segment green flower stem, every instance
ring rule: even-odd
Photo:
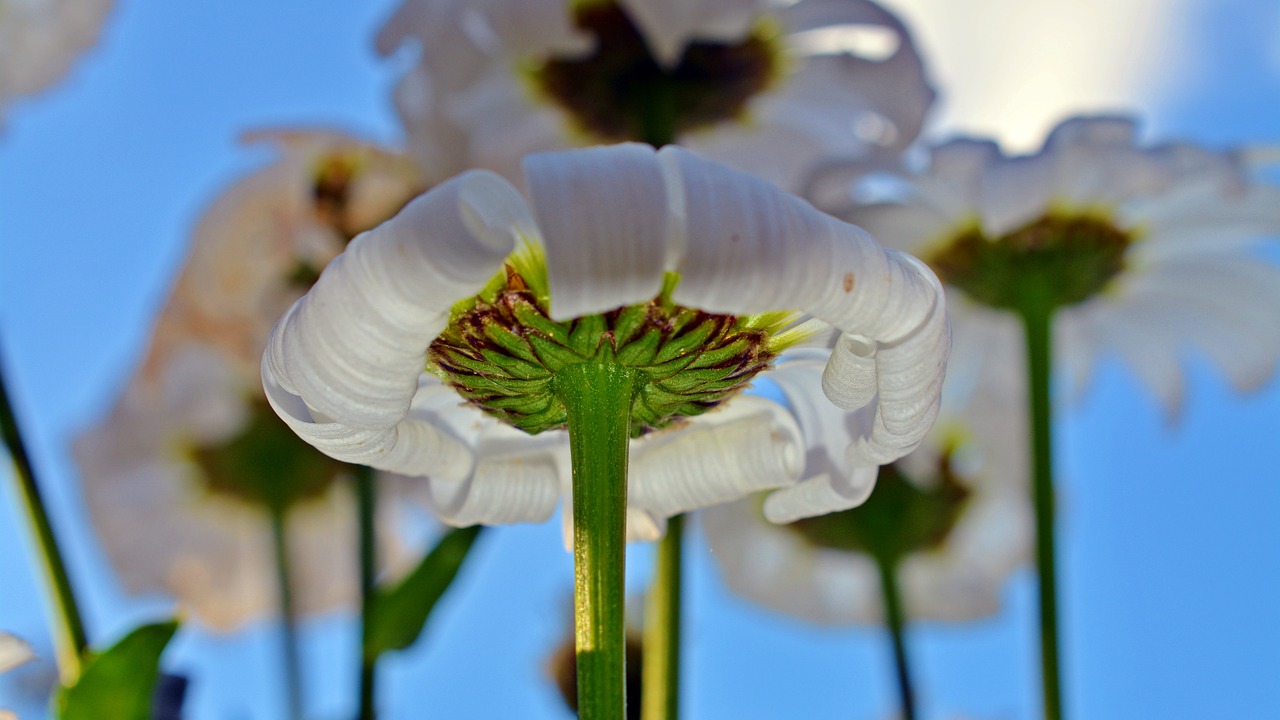
[[[682,555],[684,515],[676,515],[668,521],[666,534],[658,544],[655,573],[646,601],[643,653],[643,665],[642,720],[674,720],[678,719],[681,622]]]
[[[377,558],[376,535],[376,491],[374,470],[366,466],[356,466],[353,471],[358,511],[360,598],[361,624],[361,647],[367,647],[376,587]],[[377,654],[361,653],[359,683],[359,720],[373,720],[376,716],[375,698]]]
[[[1048,720],[1059,720],[1063,717],[1060,674],[1055,545],[1055,501],[1052,477],[1050,380],[1051,374],[1053,304],[1033,277],[1024,282],[1019,312],[1024,326],[1028,364],[1033,464],[1033,489],[1036,535],[1036,556],[1039,581],[1039,602],[1042,679],[1044,695],[1044,717]]]
[[[902,716],[903,720],[914,720],[917,716],[913,686],[905,641],[906,618],[897,575],[897,562],[877,557],[876,564],[879,571],[880,583],[885,613],[885,621],[891,637],[895,659],[895,666],[900,698]]]
[[[289,568],[285,509],[277,506],[270,509],[269,513],[273,541],[278,590],[279,609],[282,632],[282,650],[284,666],[287,712],[290,720],[302,720],[302,694],[300,655],[298,645],[296,608],[293,595],[292,577]]]
[[[648,592],[645,605],[641,713],[642,720],[677,720],[679,713],[679,686],[682,598],[683,514],[669,518],[666,533],[658,544],[653,580]],[[644,127],[644,141],[657,149],[675,142],[675,107],[672,92],[655,91],[645,104]]]
[[[575,574],[575,629],[579,717],[583,720],[623,720],[625,711],[625,649],[624,586],[628,456],[635,371],[613,363],[589,362],[564,367],[556,376],[556,391],[566,407],[572,464]]]
[[[80,675],[83,655],[88,646],[87,636],[70,579],[39,488],[9,397],[5,379],[0,371],[0,431],[13,459],[13,474],[36,537],[46,578],[52,590],[55,608],[53,633],[61,682],[65,686],[71,686]]]

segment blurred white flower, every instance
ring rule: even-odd
[[[261,352],[275,319],[310,286],[326,263],[343,249],[350,238],[393,215],[402,205],[428,185],[409,159],[390,150],[329,130],[280,130],[249,133],[244,140],[249,143],[269,143],[281,150],[278,159],[233,183],[215,200],[196,225],[191,251],[157,330],[168,339],[165,344],[158,344],[152,360],[163,361],[164,346],[177,347],[186,341],[216,346],[249,377],[256,378]]]
[[[810,193],[818,205],[868,228],[884,244],[917,254],[954,288],[951,306],[960,338],[967,332],[961,326],[991,307],[1013,309],[1027,277],[1037,277],[1036,291],[1056,308],[1055,349],[1079,389],[1098,355],[1112,351],[1127,362],[1173,416],[1179,410],[1185,390],[1179,355],[1192,347],[1216,363],[1240,392],[1254,389],[1272,377],[1280,351],[1280,326],[1274,312],[1280,305],[1280,266],[1263,260],[1256,250],[1280,231],[1280,188],[1253,181],[1242,155],[1177,143],[1145,147],[1136,142],[1134,121],[1123,118],[1072,118],[1059,125],[1036,155],[1007,157],[991,142],[958,139],[933,149],[929,168],[921,174],[888,180],[883,176],[858,178],[862,170],[838,165],[819,175]],[[1014,343],[1021,330],[1013,315],[983,321]],[[887,202],[867,202],[867,191],[889,196]]]
[[[113,5],[112,0],[0,0],[0,126],[2,126],[5,108],[13,98],[34,93],[52,84],[64,76],[79,55],[95,43],[104,20]]]
[[[524,162],[529,202],[510,184],[489,171],[469,171],[416,199],[391,221],[357,238],[325,271],[312,290],[284,315],[274,331],[261,369],[269,401],[298,434],[334,458],[426,478],[439,515],[452,524],[542,521],[552,513],[564,487],[564,406],[555,393],[554,374],[561,367],[603,357],[637,371],[629,497],[634,535],[652,535],[668,516],[780,486],[767,502],[770,513],[787,519],[852,506],[863,499],[865,474],[810,474],[804,451],[823,429],[804,429],[776,402],[736,394],[783,349],[822,325],[841,333],[822,377],[812,379],[811,393],[824,389],[838,418],[857,411],[866,422],[839,446],[850,468],[890,462],[920,443],[933,419],[949,344],[943,299],[935,278],[917,260],[879,247],[859,229],[832,219],[763,180],[730,170],[680,149],[629,145],[533,155]],[[790,327],[803,314],[814,324]]]
[[[109,558],[131,592],[167,591],[184,603],[208,626],[226,631],[277,609],[270,509],[283,508],[298,612],[308,614],[338,607],[356,599],[355,510],[351,491],[335,482],[351,471],[302,443],[271,413],[261,392],[258,367],[273,320],[301,295],[352,236],[390,216],[425,185],[414,165],[396,153],[333,132],[304,130],[252,133],[247,140],[273,142],[283,151],[277,160],[232,184],[198,222],[189,258],[155,329],[147,356],[108,416],[77,439],[74,446],[90,511]],[[394,509],[398,495],[396,482],[383,478],[380,507],[386,560],[393,560]]]
[[[129,593],[166,592],[190,609],[202,623],[215,630],[230,631],[253,619],[271,616],[278,609],[273,537],[268,514],[274,504],[284,512],[292,587],[298,614],[313,614],[352,604],[358,596],[354,494],[341,481],[351,469],[318,453],[295,437],[269,410],[256,384],[250,385],[220,353],[206,347],[187,345],[171,353],[155,377],[135,376],[107,418],[75,440],[74,453],[82,472],[84,494],[102,546]],[[383,481],[380,506],[383,558],[390,560],[399,552],[394,540],[394,485]]]
[[[422,54],[397,88],[397,102],[415,157],[435,172],[451,174],[470,167],[485,167],[519,183],[521,158],[530,152],[619,141],[677,142],[709,158],[766,178],[793,192],[804,173],[817,159],[832,156],[891,161],[916,138],[934,96],[906,28],[893,16],[868,0],[660,0],[573,2],[566,0],[406,0],[379,34],[379,48],[386,54],[405,44],[415,44]]]
[[[964,375],[948,379],[943,411],[925,442],[911,454],[881,469],[874,493],[859,507],[786,525],[766,523],[758,497],[707,509],[701,515],[707,540],[730,588],[769,608],[820,623],[878,623],[884,621],[878,562],[896,568],[907,619],[960,621],[997,612],[1004,578],[1031,557],[1033,520],[1028,497],[1025,412],[1019,398],[968,390]],[[823,370],[815,358],[781,362],[774,376],[802,423],[831,425],[830,413],[807,397],[804,387]],[[840,463],[828,455],[816,462]]]

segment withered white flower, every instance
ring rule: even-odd
[[[997,612],[1002,586],[1009,573],[1032,556],[1032,512],[1028,497],[1025,409],[1018,395],[973,388],[963,368],[948,379],[943,410],[926,441],[911,454],[883,468],[868,501],[857,508],[780,526],[765,522],[758,497],[713,507],[701,514],[708,542],[730,588],[765,606],[815,622],[868,624],[884,622],[880,563],[887,563],[896,574],[907,619],[961,621]],[[839,425],[829,410],[806,397],[804,387],[822,372],[820,357],[782,361],[773,376],[804,425]],[[1017,377],[1019,365],[1003,368]],[[1016,360],[1016,353],[1002,352],[1003,357]]]
[[[737,394],[785,348],[828,324],[840,333],[823,376],[810,386],[850,413],[870,404],[864,429],[839,447],[851,468],[893,461],[920,443],[935,415],[949,341],[944,302],[935,277],[914,258],[878,247],[862,230],[835,220],[760,179],[734,171],[679,149],[626,145],[532,155],[525,162],[528,199],[491,171],[465,172],[412,202],[390,222],[356,238],[277,324],[261,366],[269,402],[300,436],[334,458],[426,478],[441,518],[455,524],[541,521],[551,514],[562,491],[565,408],[555,386],[558,369],[589,361],[629,366],[638,376],[632,410],[630,510],[655,520],[769,488],[781,488],[768,500],[771,515],[788,519],[849,507],[864,499],[858,476],[806,470],[806,446],[819,440],[776,403]]]
[[[492,169],[518,183],[521,158],[531,152],[622,141],[677,142],[707,157],[766,178],[791,192],[815,160],[831,156],[890,162],[916,138],[934,96],[906,28],[891,14],[867,0],[804,0],[792,3],[763,0],[598,0],[590,3],[565,0],[406,0],[378,35],[384,54],[409,43],[422,53],[397,89],[397,104],[415,156],[427,167],[449,175],[474,166]]]
[[[990,308],[1015,309],[1030,286],[1057,310],[1053,332],[1059,360],[1081,388],[1098,354],[1116,353],[1175,415],[1185,394],[1180,355],[1193,347],[1217,364],[1236,388],[1247,392],[1272,377],[1280,354],[1280,325],[1273,316],[1280,305],[1280,267],[1256,254],[1261,242],[1280,234],[1280,189],[1251,179],[1244,155],[1177,143],[1144,147],[1135,136],[1135,122],[1124,117],[1069,118],[1053,131],[1038,154],[1008,158],[991,142],[959,139],[934,148],[928,170],[905,179],[893,201],[865,205],[849,201],[854,169],[837,167],[819,176],[813,189],[815,203],[864,226],[888,245],[919,255],[957,292],[950,303],[958,329]],[[1021,330],[1011,314],[997,324],[1013,343]]]
[[[112,0],[0,0],[0,126],[2,126],[5,108],[13,98],[34,93],[56,82],[67,73],[78,56],[96,42],[103,23],[113,4]]]
[[[161,592],[174,597],[206,626],[221,631],[233,630],[254,619],[272,616],[278,606],[273,537],[268,514],[275,505],[284,513],[293,595],[298,614],[313,614],[354,604],[358,594],[354,494],[339,480],[352,470],[303,444],[271,413],[256,384],[250,385],[226,357],[207,347],[187,345],[171,353],[154,375],[135,375],[109,415],[75,441],[73,450],[82,472],[84,495],[102,545],[126,589],[132,593]],[[380,508],[384,559],[397,554],[394,492],[384,492]]]

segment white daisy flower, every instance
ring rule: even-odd
[[[0,0],[0,125],[2,125],[5,106],[15,97],[33,94],[59,80],[67,73],[78,56],[95,43],[105,18],[113,4],[111,0]]]
[[[1177,143],[1145,147],[1137,142],[1134,121],[1123,118],[1071,118],[1056,128],[1036,155],[1007,157],[991,142],[958,139],[933,149],[929,169],[896,185],[851,181],[861,170],[840,166],[818,176],[811,193],[818,205],[861,224],[888,245],[918,254],[950,285],[962,291],[952,297],[952,312],[958,328],[979,314],[979,306],[1014,309],[1024,300],[1016,295],[1031,286],[1056,310],[1054,332],[1059,359],[1081,388],[1097,356],[1111,351],[1127,362],[1173,416],[1179,410],[1185,390],[1179,354],[1192,347],[1216,363],[1239,391],[1253,390],[1273,375],[1280,352],[1280,323],[1275,322],[1275,309],[1280,306],[1280,267],[1257,256],[1258,240],[1280,233],[1280,189],[1253,181],[1242,155]],[[850,201],[850,187],[856,192],[872,187],[898,195],[892,202],[865,204]],[[1011,315],[999,330],[1014,344],[1021,330]],[[1021,281],[1039,277],[1034,286]]]
[[[962,371],[948,379],[943,411],[925,442],[911,454],[879,470],[879,478],[866,504],[852,509],[781,526],[765,522],[759,497],[707,509],[701,516],[707,539],[728,586],[756,603],[817,623],[884,623],[880,564],[895,569],[907,619],[961,621],[996,613],[1004,580],[1012,570],[1031,559],[1033,517],[1029,501],[1025,444],[1017,441],[1027,432],[1022,403],[968,388],[970,378]],[[803,388],[823,371],[819,357],[781,362],[774,376],[802,424],[834,426],[830,411],[806,398]],[[829,447],[810,450],[836,471],[842,471],[839,455]]]
[[[355,239],[278,323],[263,360],[262,377],[271,405],[300,436],[334,458],[425,478],[442,519],[453,524],[536,522],[548,518],[562,493],[565,406],[556,389],[557,371],[588,361],[629,367],[636,374],[629,496],[632,513],[654,520],[770,488],[781,488],[766,502],[770,515],[787,520],[853,506],[863,499],[865,474],[808,473],[804,454],[826,429],[804,428],[778,403],[737,394],[785,348],[828,325],[841,334],[824,372],[807,390],[868,421],[839,448],[850,468],[890,462],[919,444],[933,419],[949,344],[943,297],[933,275],[908,255],[882,249],[859,229],[832,219],[764,181],[704,160],[681,148],[630,145],[534,155],[525,161],[527,198],[491,171],[470,171],[429,191],[387,223]],[[803,314],[815,320],[793,328]]]
[[[277,594],[270,515],[272,501],[283,507],[298,613],[314,613],[346,605],[356,598],[355,511],[352,493],[336,481],[351,470],[312,450],[280,424],[262,398],[258,367],[274,319],[302,294],[351,237],[393,214],[426,184],[412,163],[394,152],[328,130],[254,132],[246,140],[272,142],[282,150],[279,159],[236,182],[216,200],[197,225],[190,256],[159,319],[148,354],[108,416],[74,443],[90,511],[110,559],[130,592],[167,591],[189,607],[208,626],[225,631],[275,611]],[[388,491],[380,506],[389,552],[397,485],[381,480]]]
[[[108,416],[76,440],[73,450],[82,472],[85,498],[105,552],[130,593],[162,592],[173,596],[205,625],[219,631],[231,631],[254,619],[271,616],[278,607],[273,537],[269,514],[274,506],[283,511],[294,602],[300,616],[352,605],[358,596],[354,494],[341,482],[352,469],[318,453],[297,438],[273,416],[256,385],[250,385],[225,357],[206,347],[188,345],[171,353],[155,376],[136,375]],[[395,502],[386,496],[380,506],[383,559],[401,554],[394,540]]]
[[[408,158],[390,150],[335,132],[320,130],[271,130],[246,134],[246,143],[269,143],[281,150],[278,159],[233,183],[215,200],[197,223],[190,253],[157,331],[170,339],[156,345],[178,347],[182,340],[214,345],[237,362],[248,377],[256,378],[260,355],[275,319],[310,286],[326,263],[341,251],[351,237],[387,219],[428,184]]]
[[[471,167],[487,167],[518,183],[521,159],[530,152],[632,140],[659,145],[673,142],[794,191],[807,169],[820,158],[835,156],[892,162],[917,136],[934,95],[907,30],[898,19],[868,0],[631,0],[579,2],[564,0],[406,0],[379,33],[379,48],[386,54],[407,43],[417,46],[421,56],[397,88],[397,104],[414,154],[426,168],[450,174]]]

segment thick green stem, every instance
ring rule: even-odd
[[[654,577],[646,601],[643,654],[642,720],[674,720],[678,719],[681,622],[682,555],[684,515],[677,515],[669,519],[666,534],[658,545]]]
[[[65,686],[71,685],[79,676],[83,655],[88,645],[87,636],[70,579],[37,482],[24,441],[21,435],[2,372],[0,372],[0,431],[13,459],[13,473],[39,548],[44,572],[52,592],[55,609],[53,624],[53,633],[61,682]]]
[[[1035,291],[1037,284],[1029,279],[1020,311],[1025,333],[1028,368],[1033,466],[1033,492],[1035,511],[1037,569],[1039,578],[1039,603],[1042,677],[1044,696],[1044,717],[1048,720],[1059,720],[1063,717],[1060,674],[1055,546],[1055,500],[1052,476],[1051,427],[1052,414],[1050,393],[1053,305]]]
[[[376,505],[377,501],[374,470],[366,466],[356,466],[354,480],[357,497],[358,517],[361,629],[361,647],[367,647],[376,585],[377,559],[376,534]],[[374,720],[376,713],[375,699],[377,655],[360,652],[359,695],[359,720]]]
[[[289,565],[286,531],[286,511],[280,507],[273,507],[269,512],[272,532],[277,580],[285,687],[286,692],[287,716],[292,720],[302,720],[302,689],[300,656],[298,642],[296,608],[293,595],[293,585]]]
[[[557,394],[566,406],[572,466],[575,574],[575,629],[579,717],[585,720],[623,720],[625,711],[625,645],[624,590],[628,452],[635,371],[615,364],[590,362],[566,367],[556,377]]]
[[[876,562],[879,573],[886,625],[891,637],[895,661],[895,666],[901,706],[901,717],[905,720],[913,720],[917,717],[913,687],[905,640],[906,618],[897,576],[897,562],[877,558]]]

